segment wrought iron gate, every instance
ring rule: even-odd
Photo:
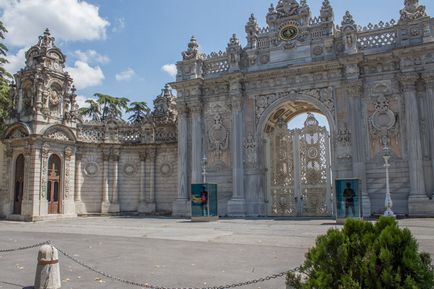
[[[270,148],[269,153],[270,159],[269,182],[269,186],[271,197],[271,214],[275,216],[329,216],[333,215],[333,208],[330,163],[330,151],[329,153],[330,139],[326,128],[320,126],[313,114],[309,114],[302,129],[289,130],[285,121],[279,120],[274,129],[269,135],[270,139]]]

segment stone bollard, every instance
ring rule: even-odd
[[[35,278],[34,289],[57,289],[61,288],[60,270],[59,263],[58,250],[51,245],[44,245],[40,247],[38,254],[38,261]]]

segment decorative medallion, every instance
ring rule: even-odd
[[[94,162],[89,162],[91,163],[87,163],[84,168],[84,172],[86,176],[95,176],[97,173],[99,169],[98,164]]]
[[[136,167],[132,164],[130,163],[128,163],[124,165],[123,170],[124,174],[128,176],[134,175],[136,172]]]
[[[292,24],[289,24],[284,26],[280,29],[279,36],[280,38],[285,41],[289,41],[295,39],[297,36],[299,32],[299,31],[298,27]]]
[[[173,171],[172,167],[169,163],[165,163],[160,166],[160,173],[164,176],[168,176],[172,175],[172,171]]]

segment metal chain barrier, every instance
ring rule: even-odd
[[[81,266],[93,272],[105,277],[125,284],[132,285],[143,288],[158,289],[220,289],[235,288],[263,282],[274,279],[280,278],[284,276],[290,272],[296,272],[300,268],[295,268],[291,270],[287,271],[248,281],[231,284],[221,286],[205,287],[171,287],[155,286],[148,283],[143,284],[141,283],[130,281],[117,277],[105,272],[97,270],[97,269],[81,261],[57,247],[55,248],[66,257]]]
[[[11,252],[20,251],[24,250],[31,249],[39,247],[43,245],[50,244],[50,241],[46,241],[33,245],[26,246],[10,249],[0,249],[0,253],[4,253]]]
[[[92,266],[85,263],[74,257],[56,246],[49,241],[45,241],[34,245],[20,247],[13,249],[0,249],[0,253],[19,251],[35,248],[48,244],[54,246],[59,252],[72,261],[81,266],[97,274],[105,277],[112,280],[117,281],[124,284],[132,285],[137,287],[155,289],[221,289],[234,288],[260,283],[271,280],[283,277],[290,272],[297,272],[300,268],[295,268],[291,270],[287,271],[248,281],[230,284],[225,285],[221,286],[205,287],[171,287],[155,286],[148,283],[144,283],[144,284],[124,279],[117,277],[105,272],[98,270]]]

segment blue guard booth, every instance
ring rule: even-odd
[[[201,184],[191,184],[191,220],[198,222],[205,222],[214,221],[218,220],[218,211],[217,188],[217,184],[212,184],[205,183]]]
[[[336,217],[337,223],[343,224],[347,218],[362,219],[361,202],[362,197],[360,190],[360,179],[337,179],[335,184],[336,208]]]

